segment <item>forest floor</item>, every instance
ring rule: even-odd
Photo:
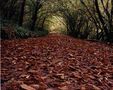
[[[48,35],[48,36],[36,38],[23,39],[13,40],[2,40],[1,43],[2,46],[1,51],[1,84],[2,90],[113,90],[113,45],[108,45],[103,43],[97,42],[88,41],[79,39],[75,39],[71,37],[64,35]]]

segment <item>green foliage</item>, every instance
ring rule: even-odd
[[[42,28],[38,28],[38,29],[34,31],[35,35],[41,37],[39,36],[44,36],[48,35],[49,31],[48,33],[48,30]]]
[[[66,30],[61,30],[62,35],[63,34],[67,34]]]
[[[47,30],[40,28],[36,29],[38,30],[32,31],[31,31],[22,27],[17,26],[15,27],[16,33],[16,37],[19,38],[24,38],[33,37],[37,37],[44,36],[48,34],[48,30]]]
[[[30,31],[22,27],[17,26],[15,27],[16,33],[17,38],[28,38],[30,34]]]
[[[2,34],[0,29],[0,32],[2,35],[1,37],[2,39],[13,39],[13,38],[17,38],[18,39],[18,38],[41,37],[41,36],[44,36],[48,34],[48,30],[42,28],[37,28],[37,29],[35,29],[35,31],[30,31],[30,30],[23,27],[17,26],[16,25],[13,25],[12,24],[10,25],[9,23],[8,26],[7,25],[4,25],[4,27],[3,27],[4,29],[2,30]],[[7,29],[6,31],[5,29]],[[5,30],[4,32],[3,30]],[[9,27],[9,26],[11,26]],[[1,24],[1,23],[0,23]],[[5,24],[6,24],[6,23]],[[1,28],[1,27],[0,28]],[[13,36],[12,36],[13,35]]]
[[[9,29],[8,27],[9,32],[15,31],[16,33],[16,35],[14,35],[18,38],[24,38],[33,37],[44,36],[48,34],[49,32],[47,31],[54,31],[54,33],[59,33],[68,34],[72,36],[77,38],[88,39],[95,39],[113,42],[113,9],[111,5],[112,5],[112,0],[104,0],[106,1],[100,0],[101,1],[95,0],[53,0],[55,1],[50,0],[46,0],[43,2],[40,0],[37,3],[37,0],[25,0],[25,5],[21,2],[24,2],[24,0],[20,1],[16,0],[2,0],[4,1],[0,1],[0,5],[1,7],[0,12],[1,10],[0,17],[0,29],[1,29],[8,26],[10,24],[11,24],[11,28]],[[18,26],[15,26],[15,24],[18,24]],[[49,29],[47,30],[43,29],[45,28]],[[6,36],[8,36],[11,34],[7,33],[5,34],[10,34]],[[23,5],[24,9],[24,11],[22,8]],[[53,26],[56,28],[51,28]],[[19,17],[23,17],[24,18],[19,18]],[[39,28],[39,27],[43,27],[44,28]],[[19,22],[20,20],[21,24]],[[12,29],[14,28],[15,30]],[[99,13],[100,11],[100,15]],[[55,16],[55,20],[54,18]],[[2,19],[2,23],[1,21]]]

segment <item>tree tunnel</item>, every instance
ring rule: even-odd
[[[61,16],[55,15],[51,14],[53,15],[49,15],[46,19],[44,23],[44,28],[46,28],[49,32],[50,33],[61,33],[66,34],[67,32],[66,26],[64,20]]]

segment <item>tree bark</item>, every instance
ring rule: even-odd
[[[98,16],[99,19],[103,27],[106,34],[107,36],[108,34],[108,30],[106,26],[105,27],[105,23],[102,17],[103,17],[99,8],[99,5],[97,0],[95,0],[95,5]]]
[[[22,26],[23,22],[24,12],[25,7],[24,9],[26,0],[22,0],[21,5],[20,12],[18,25],[21,26]]]
[[[35,11],[33,12],[32,19],[31,27],[31,31],[34,31],[35,30],[35,26],[36,24],[38,11],[41,7],[40,0],[37,0],[36,2]]]

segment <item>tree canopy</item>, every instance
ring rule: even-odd
[[[2,13],[0,17],[2,22],[0,23],[4,24],[7,23],[11,23],[20,27],[22,27],[31,31],[32,32],[43,29],[47,29],[49,32],[49,23],[55,22],[54,21],[55,19],[52,20],[53,15],[54,16],[63,18],[64,19],[59,19],[59,23],[60,23],[64,24],[65,28],[64,28],[66,33],[74,37],[88,39],[95,39],[99,40],[112,42],[113,40],[113,0],[99,0],[101,1],[95,0],[53,0],[55,1],[49,0],[20,0],[22,1],[16,0],[5,0],[0,2],[1,6],[1,13]]]

